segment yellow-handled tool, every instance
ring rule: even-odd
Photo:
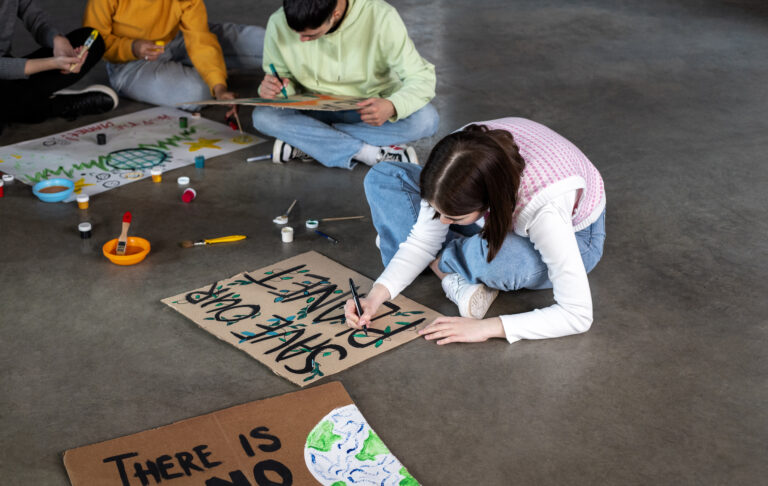
[[[189,240],[180,242],[179,245],[184,248],[187,248],[195,246],[202,246],[210,244],[215,244],[222,243],[239,241],[244,239],[247,237],[244,235],[229,235],[231,236],[217,237],[219,238],[206,239],[195,241],[191,241]]]

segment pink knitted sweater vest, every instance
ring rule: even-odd
[[[605,207],[605,195],[603,181],[599,172],[579,149],[565,138],[543,125],[527,119],[510,117],[476,123],[486,126],[490,129],[499,129],[511,132],[525,162],[525,166],[517,193],[517,205],[513,215],[514,231],[522,236],[526,236],[526,227],[538,210],[553,199],[572,190],[578,190],[576,203],[571,216],[575,232],[586,228],[598,219]]]

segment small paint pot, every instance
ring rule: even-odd
[[[305,223],[306,228],[310,229],[314,229],[318,228],[319,224],[319,222],[318,220],[308,219]]]
[[[105,145],[107,141],[106,136],[104,133],[99,133],[101,134],[97,134],[97,144],[100,145]]]
[[[205,157],[201,155],[197,155],[194,160],[196,168],[200,169],[204,168],[205,164]]]
[[[193,112],[191,115],[192,117],[196,119],[200,119],[201,117],[201,113],[199,112]]]
[[[5,174],[2,176],[2,180],[4,183],[9,185],[14,182],[15,178],[13,175],[9,174]]]
[[[4,182],[0,180],[0,198],[4,197]]]
[[[280,225],[287,224],[288,220],[288,217],[285,215],[280,215],[282,216],[278,216],[273,219],[273,222]]]
[[[285,243],[289,243],[293,241],[294,236],[294,232],[292,227],[285,227],[281,229],[281,233],[282,241]]]
[[[80,233],[81,239],[89,239],[91,236],[92,225],[88,222],[83,222],[78,225],[78,229]]]
[[[86,194],[80,194],[82,195],[78,195],[76,199],[79,209],[88,209],[89,205],[89,196]]]
[[[182,201],[186,203],[189,203],[196,198],[196,193],[195,189],[191,188],[188,188],[183,192],[182,197]]]
[[[153,182],[158,183],[162,181],[163,168],[155,167],[151,169],[151,175]]]
[[[180,117],[179,120],[179,127],[182,129],[186,129],[188,126],[188,121],[187,117]]]
[[[185,185],[189,184],[190,180],[189,177],[185,176],[180,176],[182,177],[178,177],[177,181],[178,185]]]

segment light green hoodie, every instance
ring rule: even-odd
[[[365,97],[382,97],[392,101],[397,113],[391,121],[404,118],[423,107],[434,97],[436,80],[434,66],[419,56],[405,26],[394,7],[381,0],[348,0],[347,15],[335,31],[312,41],[301,42],[298,33],[289,27],[282,7],[270,16],[266,31],[263,58],[264,73],[271,73],[270,62],[274,65],[281,78],[288,78],[292,81],[287,88],[289,95],[299,91]]]

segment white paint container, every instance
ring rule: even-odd
[[[189,177],[185,176],[180,176],[182,177],[178,177],[177,181],[178,185],[185,185],[189,184],[190,180]]]
[[[319,224],[319,222],[318,220],[308,219],[305,223],[306,228],[310,229],[314,229],[318,228]]]
[[[289,243],[293,241],[294,236],[294,232],[292,227],[285,227],[281,229],[281,230],[282,241],[285,243]]]
[[[273,222],[280,225],[287,224],[288,220],[288,217],[285,215],[280,215],[282,216],[277,216],[277,217],[273,219]]]

